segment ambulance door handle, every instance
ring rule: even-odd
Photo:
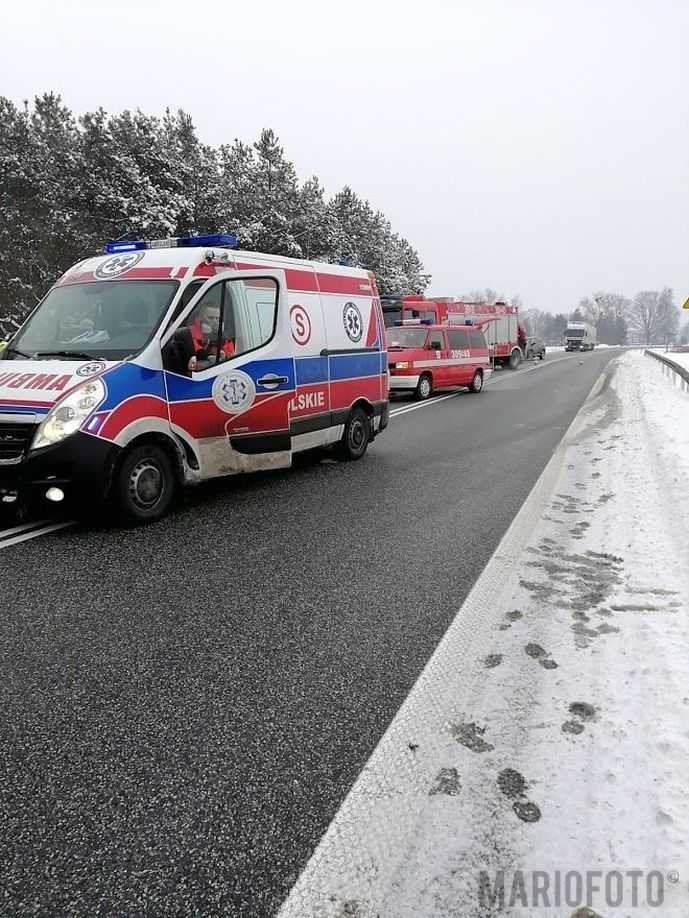
[[[276,388],[281,384],[288,382],[288,376],[280,376],[273,374],[269,374],[257,380],[258,384],[263,386],[266,388]]]

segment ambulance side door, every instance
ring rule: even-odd
[[[330,425],[330,390],[328,374],[328,358],[322,354],[326,346],[325,324],[322,305],[314,268],[301,265],[298,271],[288,272],[288,298],[290,325],[290,344],[294,351],[296,388],[294,397],[289,404],[290,430],[295,451],[327,442],[327,430]]]
[[[162,341],[165,362],[166,348],[179,336],[193,342],[196,365],[192,370],[179,365],[172,371],[166,362],[166,379],[171,426],[180,436],[191,441],[200,458],[200,476],[206,478],[232,473],[290,466],[291,462],[291,439],[289,427],[289,403],[295,393],[295,369],[291,341],[285,273],[281,270],[257,269],[253,271],[229,271],[210,279],[203,285]]]

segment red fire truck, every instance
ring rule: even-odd
[[[518,308],[499,301],[493,304],[469,302],[447,297],[428,298],[414,295],[401,297],[381,297],[385,325],[390,327],[401,321],[415,320],[447,325],[470,325],[479,326],[485,334],[489,347],[489,352],[494,364],[516,369],[525,357],[526,339],[525,331],[519,322]]]

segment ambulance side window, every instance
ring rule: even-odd
[[[196,280],[189,283],[182,293],[180,300],[175,311],[177,315],[188,305],[193,297],[198,291],[205,281],[205,279],[201,280]]]
[[[190,302],[193,297],[198,291],[205,281],[207,279],[193,281],[185,287],[179,300],[174,310],[174,312],[168,324],[168,328],[174,323]]]
[[[254,350],[268,343],[275,333],[278,298],[278,284],[273,278],[246,278],[225,281],[225,296],[223,312],[223,338],[235,340],[235,355]]]
[[[197,361],[197,370],[203,370],[260,347],[272,339],[276,326],[278,295],[278,284],[271,278],[240,278],[218,282],[207,291],[187,318],[184,324],[190,329]]]

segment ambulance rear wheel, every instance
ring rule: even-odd
[[[420,400],[426,400],[432,395],[432,382],[430,376],[423,374],[419,380],[415,392],[416,398]]]
[[[116,513],[124,523],[143,524],[153,522],[165,515],[173,499],[175,487],[175,478],[173,465],[167,453],[157,445],[151,443],[135,447],[125,455],[118,469],[114,483],[112,497]]]
[[[361,408],[354,408],[346,421],[342,439],[338,445],[337,452],[338,458],[344,461],[352,461],[362,458],[366,451],[371,437],[371,424],[368,414]]]
[[[478,393],[482,390],[483,386],[483,375],[481,371],[477,370],[474,375],[469,387],[470,392],[474,393]]]

